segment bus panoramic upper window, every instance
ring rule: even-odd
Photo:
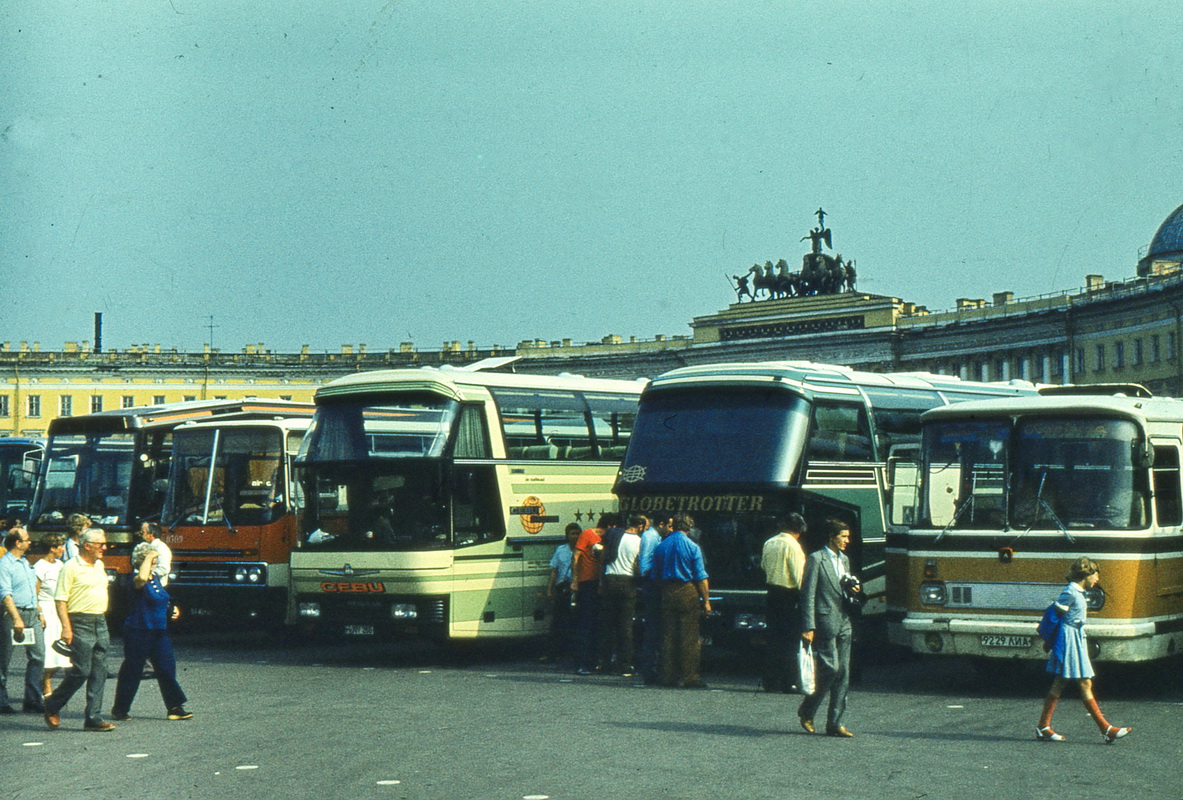
[[[814,402],[813,424],[808,447],[808,458],[812,460],[831,461],[872,461],[873,455],[865,408],[859,406],[830,404]]]

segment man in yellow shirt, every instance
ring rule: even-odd
[[[62,626],[62,639],[71,646],[71,667],[61,685],[45,701],[45,719],[50,728],[59,728],[61,710],[76,691],[85,684],[87,688],[84,730],[104,732],[114,730],[114,724],[100,717],[107,674],[106,655],[110,642],[105,616],[108,605],[108,590],[107,577],[101,556],[107,544],[104,530],[91,527],[80,534],[78,557],[65,564],[59,578],[55,595],[55,603]]]
[[[806,559],[798,538],[807,530],[801,514],[791,513],[785,517],[777,533],[765,542],[762,553],[762,567],[765,573],[767,590],[766,625],[768,643],[766,667],[762,685],[765,692],[795,693],[799,684],[795,659],[797,644],[800,638],[799,623],[799,600],[801,583]]]

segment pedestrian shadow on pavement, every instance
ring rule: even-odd
[[[782,729],[773,729],[739,725],[718,725],[672,721],[634,722],[627,722],[616,720],[605,720],[604,725],[637,730],[648,730],[672,733],[690,733],[751,738],[758,738],[772,736],[782,736],[790,731]]]

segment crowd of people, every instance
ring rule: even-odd
[[[642,678],[645,683],[702,690],[700,622],[712,612],[708,573],[691,515],[658,513],[652,515],[604,513],[593,528],[568,524],[565,541],[553,554],[547,592],[554,615],[547,660],[571,659],[577,675],[600,673]],[[68,536],[45,536],[45,555],[33,565],[27,557],[31,537],[19,522],[4,533],[0,572],[0,714],[41,713],[50,729],[59,727],[61,711],[80,688],[86,687],[83,729],[110,732],[116,726],[102,717],[110,639],[107,624],[109,585],[103,558],[107,534],[77,513],[68,519]],[[762,686],[765,691],[804,694],[797,712],[802,729],[815,734],[815,716],[828,696],[824,733],[844,739],[854,735],[845,725],[853,631],[852,618],[861,602],[862,589],[845,552],[851,537],[850,524],[836,518],[824,522],[825,545],[806,555],[800,542],[807,525],[798,513],[780,518],[763,546],[761,562],[767,585],[766,627],[768,644]],[[133,572],[127,584],[129,614],[123,624],[123,657],[110,716],[119,722],[128,720],[146,665],[150,663],[170,720],[191,719],[166,626],[178,613],[166,589],[172,556],[157,522],[145,522],[131,558]],[[1086,556],[1072,563],[1066,587],[1054,605],[1058,628],[1050,647],[1047,671],[1055,676],[1036,729],[1036,738],[1049,743],[1066,740],[1051,728],[1052,716],[1066,683],[1076,682],[1085,706],[1109,744],[1127,735],[1132,728],[1111,725],[1096,704],[1084,625],[1087,614],[1086,592],[1099,582],[1099,565]],[[8,669],[18,648],[25,653],[23,696],[19,713],[8,695]],[[802,650],[811,675],[799,674]],[[64,677],[55,688],[54,676],[64,669]]]
[[[0,625],[0,714],[41,713],[50,728],[58,728],[62,710],[78,690],[85,687],[84,730],[103,732],[115,730],[115,724],[103,718],[102,709],[108,672],[107,655],[111,643],[107,621],[110,590],[103,554],[107,546],[106,533],[83,514],[73,514],[67,521],[67,536],[47,535],[42,543],[47,552],[33,566],[27,557],[31,538],[19,521],[4,534],[4,553],[0,558],[0,600],[4,604]],[[171,566],[171,553],[156,522],[145,522],[141,528],[141,542],[131,551],[133,574],[126,585],[129,613],[123,625],[124,661],[119,671],[114,704],[109,715],[117,720],[130,720],[129,711],[148,663],[152,666],[170,720],[185,720],[194,716],[184,708],[187,698],[176,680],[176,665],[167,629],[168,619],[178,615],[165,588]],[[17,648],[25,653],[23,700],[19,713],[8,696],[8,669]],[[57,672],[64,671],[64,678],[54,687]]]
[[[711,613],[708,574],[692,516],[657,512],[651,516],[603,514],[595,526],[584,530],[576,522],[566,526],[566,541],[554,551],[547,589],[553,622],[546,661],[572,660],[577,675],[615,674],[669,687],[706,688],[700,673],[700,620]],[[824,734],[842,739],[855,736],[845,724],[853,638],[853,619],[864,600],[862,586],[845,552],[851,540],[850,524],[838,518],[824,521],[824,545],[806,555],[801,543],[807,524],[800,514],[790,513],[774,521],[760,558],[766,582],[766,657],[762,681],[763,691],[804,695],[796,714],[805,732],[816,733],[815,718],[826,702]],[[1055,609],[1063,618],[1062,632],[1050,649],[1047,671],[1055,676],[1035,736],[1042,741],[1065,741],[1049,725],[1061,692],[1068,681],[1077,683],[1084,703],[1107,743],[1126,736],[1132,728],[1111,725],[1101,713],[1092,694],[1092,670],[1083,631],[1086,608],[1084,592],[1099,581],[1099,566],[1084,556],[1074,563]],[[803,653],[811,673],[806,682],[799,671]]]

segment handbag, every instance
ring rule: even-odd
[[[1054,645],[1058,637],[1062,624],[1062,617],[1055,603],[1051,603],[1045,610],[1037,626],[1036,631],[1040,638],[1048,645]]]
[[[798,666],[798,687],[803,694],[812,695],[815,690],[815,670],[812,644],[802,639],[797,656]]]

